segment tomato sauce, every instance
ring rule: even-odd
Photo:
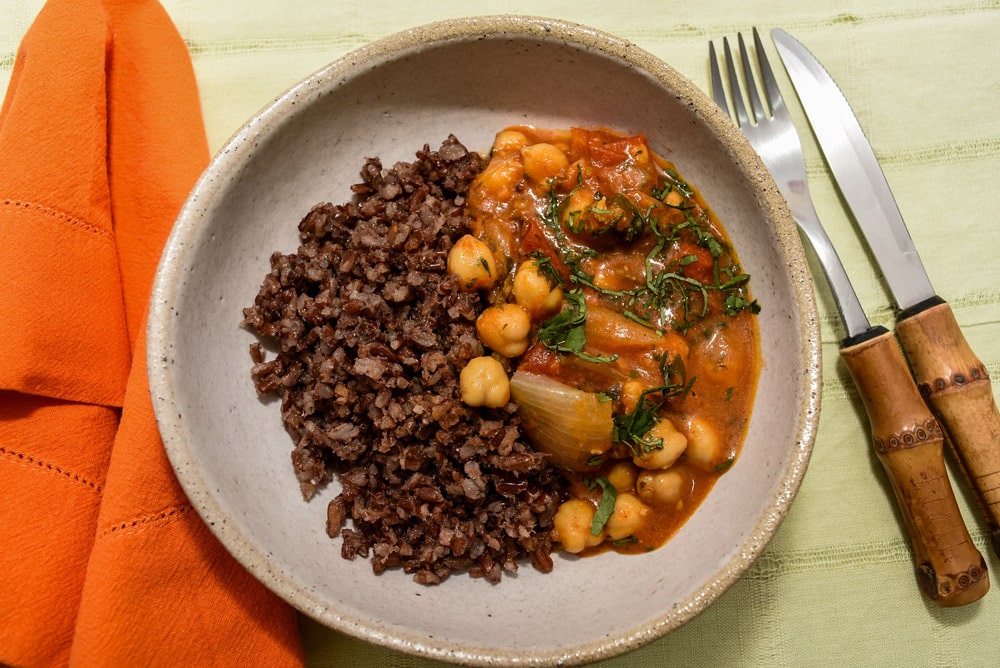
[[[747,429],[760,366],[756,305],[727,233],[697,190],[681,177],[674,165],[651,152],[643,135],[626,136],[603,129],[546,130],[521,125],[498,133],[488,166],[471,187],[467,207],[476,237],[489,245],[501,275],[488,291],[491,305],[517,303],[513,278],[527,268],[545,275],[552,290],[562,295],[562,310],[532,315],[525,353],[503,361],[515,376],[545,376],[582,393],[592,393],[613,406],[608,443],[566,470],[572,496],[589,501],[592,535],[572,536],[566,520],[555,529],[566,549],[586,554],[610,548],[625,552],[641,552],[660,546],[691,516],[718,478],[736,462]],[[667,456],[668,444],[677,444],[679,456]],[[590,515],[574,518],[581,527]]]

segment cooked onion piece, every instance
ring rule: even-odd
[[[610,449],[612,442],[613,423],[611,402],[604,400],[599,394],[578,390],[545,376],[517,371],[510,380],[510,390],[524,423],[525,429],[535,447],[549,455],[554,464],[574,470],[586,470],[592,462]]]

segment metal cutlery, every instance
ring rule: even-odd
[[[771,35],[835,178],[880,267],[900,312],[896,330],[922,394],[943,425],[954,455],[973,490],[990,529],[993,551],[1000,556],[1000,418],[987,371],[968,344],[949,305],[935,293],[884,175],[874,153],[845,97],[829,74],[802,44],[778,28]]]
[[[777,85],[758,33],[754,28],[754,42],[769,111],[765,109],[758,92],[743,36],[738,36],[742,68],[752,118],[744,102],[734,58],[727,38],[723,42],[727,73],[732,94],[735,121],[761,157],[789,205],[794,219],[815,250],[832,292],[847,334],[840,347],[840,354],[849,369],[867,411],[876,453],[889,479],[912,544],[918,584],[929,599],[943,606],[963,605],[979,599],[990,589],[985,561],[972,542],[961,515],[943,461],[943,431],[922,398],[894,337],[886,328],[870,324],[840,260],[815,211],[809,192],[801,143]],[[709,44],[713,96],[717,104],[729,114],[726,92],[713,43]]]

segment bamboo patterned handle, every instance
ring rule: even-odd
[[[898,321],[896,331],[910,364],[919,389],[943,425],[952,450],[964,473],[990,529],[993,551],[1000,556],[1000,419],[987,369],[971,349],[959,327],[948,303],[939,303]]]
[[[851,373],[868,413],[875,450],[891,484],[912,544],[918,583],[926,597],[942,606],[965,605],[981,598],[990,588],[985,560],[973,544],[958,507],[944,463],[942,430],[920,395],[897,343],[891,333],[879,326],[877,337],[866,337],[859,343],[846,342],[840,352]]]

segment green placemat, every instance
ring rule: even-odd
[[[708,89],[707,41],[753,27],[782,27],[808,46],[837,78],[873,143],[937,291],[949,301],[972,346],[995,379],[1000,375],[1000,245],[998,199],[1000,164],[1000,39],[1000,2],[928,2],[915,9],[909,0],[870,2],[817,1],[809,3],[721,1],[698,3],[562,1],[400,3],[384,1],[167,0],[163,3],[189,45],[200,85],[210,143],[217,150],[240,124],[287,87],[344,53],[373,39],[429,21],[474,14],[523,13],[578,21],[634,41]],[[823,410],[813,459],[791,512],[758,563],[725,596],[685,627],[628,655],[600,664],[611,666],[995,665],[1000,654],[1000,594],[993,592],[979,602],[956,610],[928,605],[916,588],[909,548],[885,478],[869,444],[866,416],[836,349],[841,332],[828,290],[818,285],[824,356]],[[803,136],[816,206],[874,323],[892,326],[890,297],[853,228],[793,95],[787,95]],[[427,668],[441,664],[380,649],[303,619],[301,626],[310,666]],[[0,83],[5,89],[17,43],[43,2],[25,0],[0,5]],[[970,531],[996,577],[1000,566],[963,484],[952,476]]]

